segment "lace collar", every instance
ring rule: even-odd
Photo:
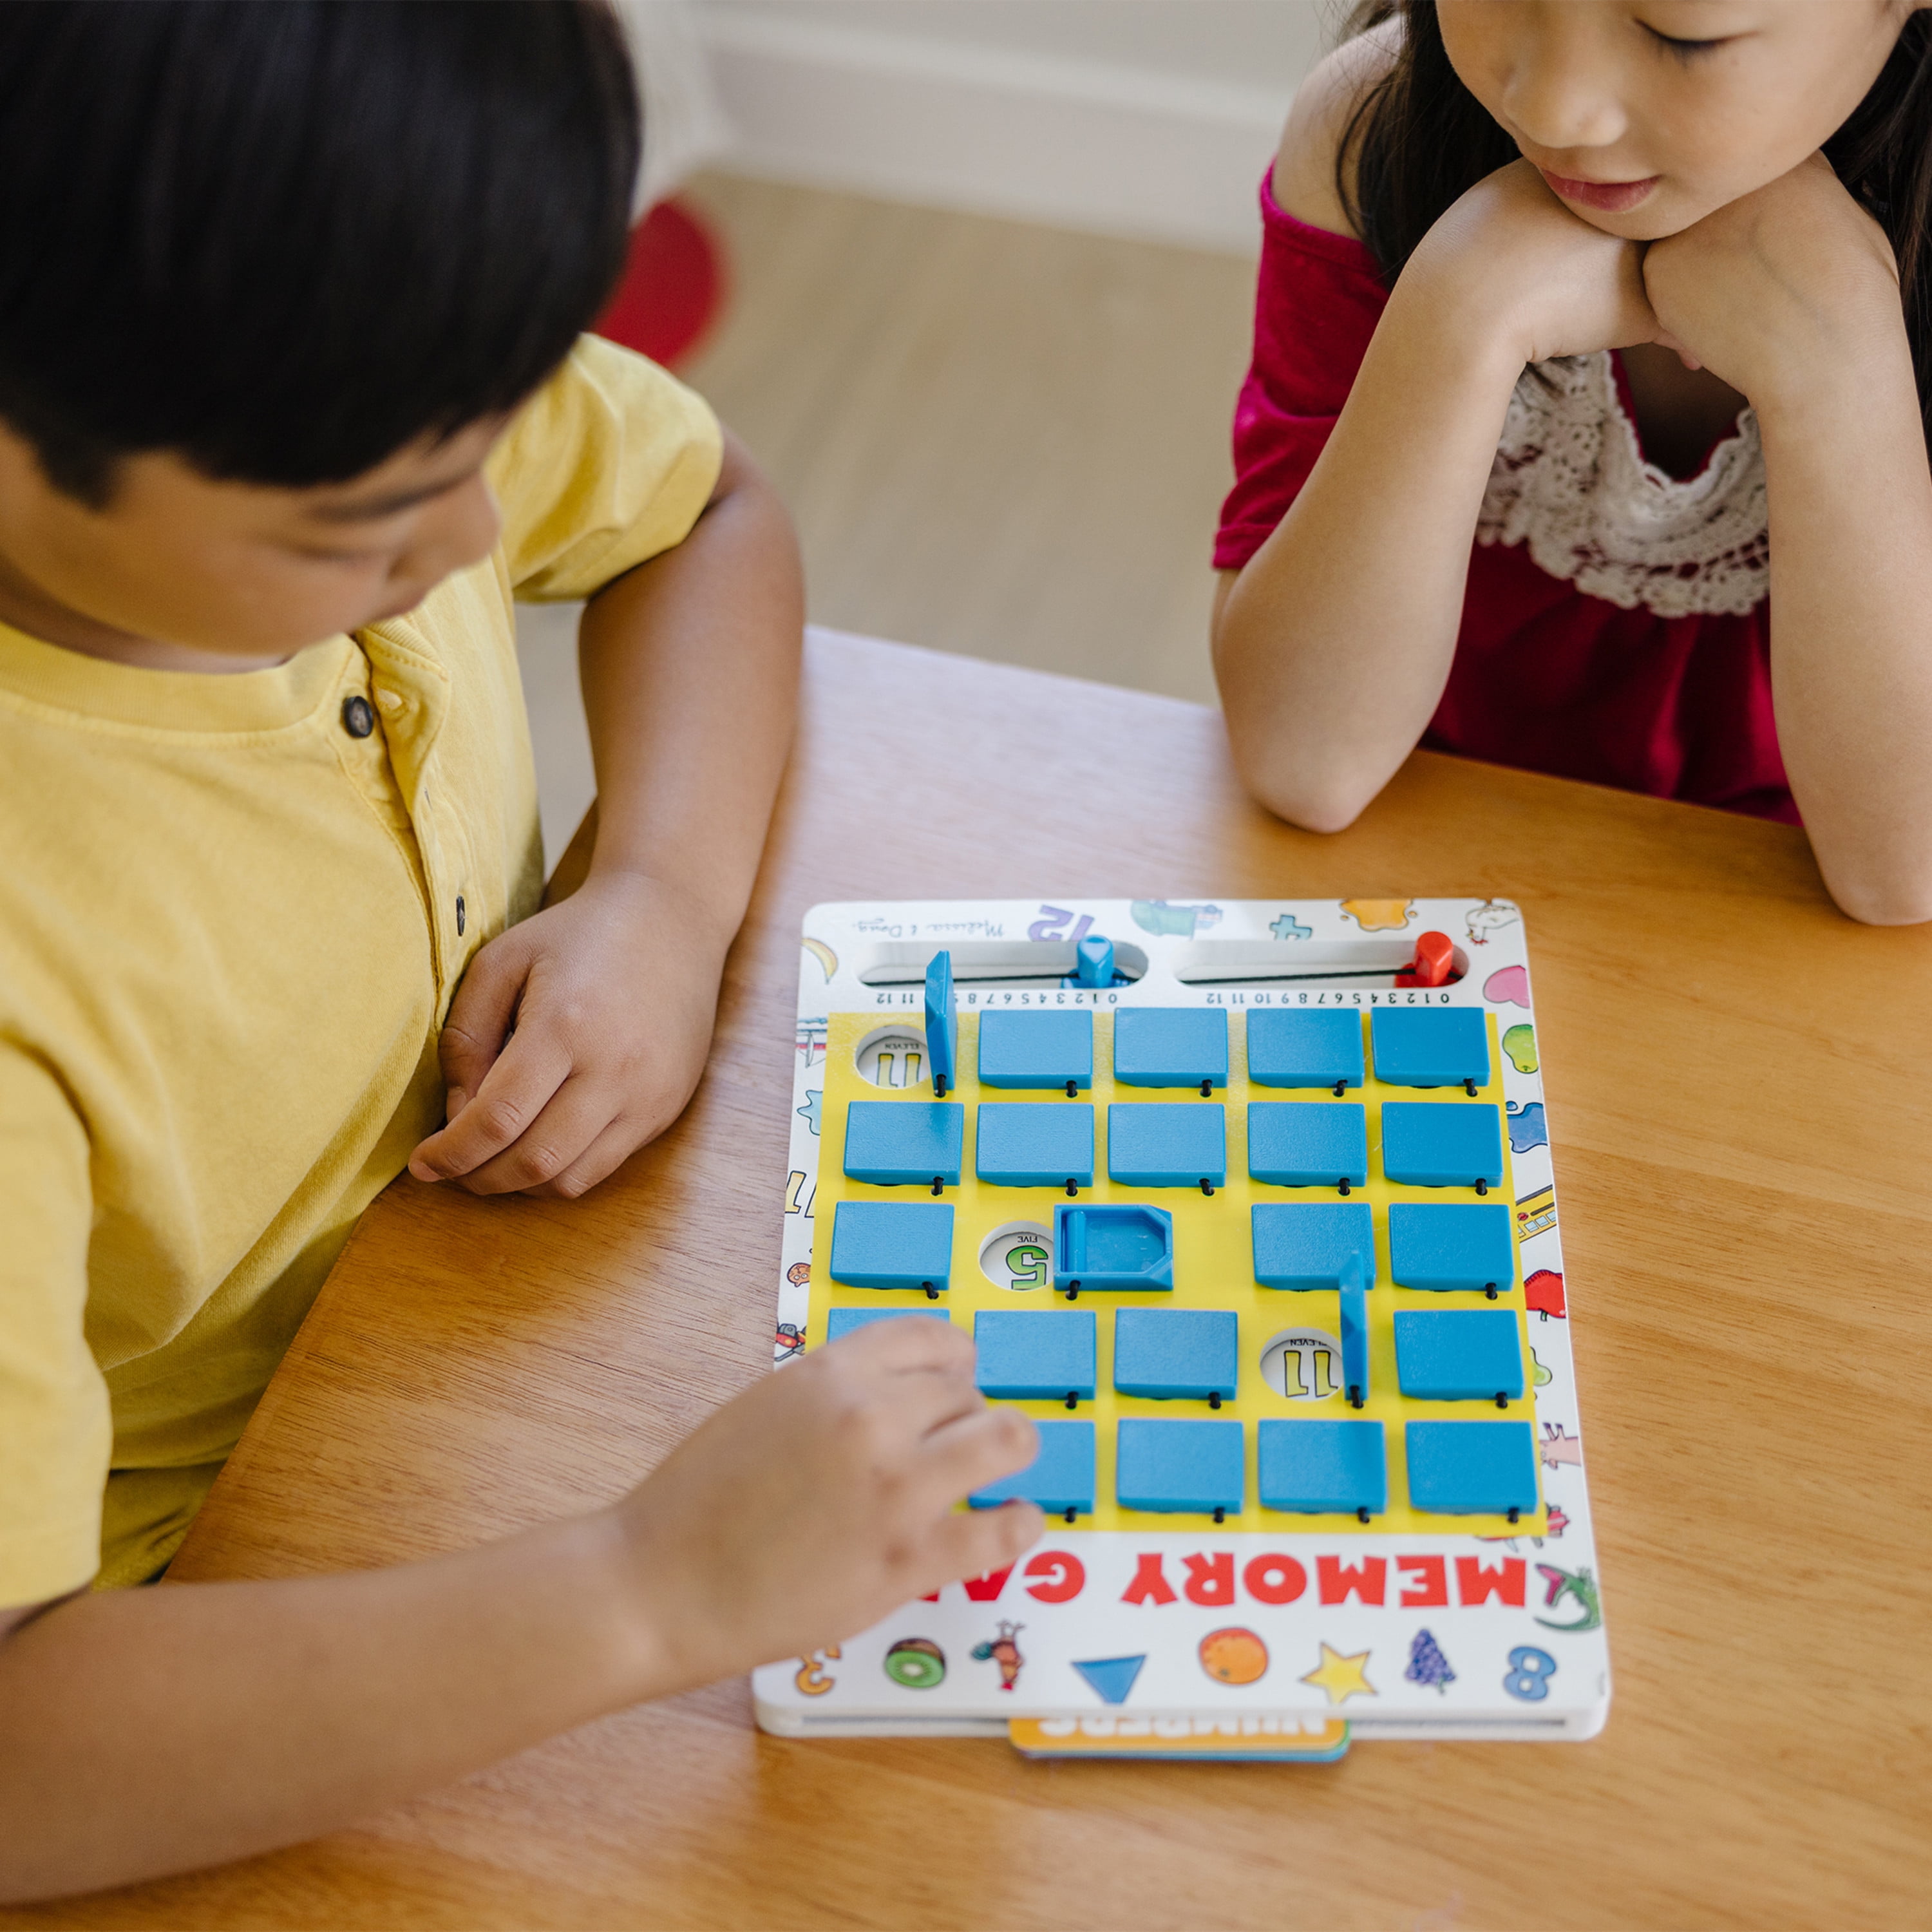
[[[1747,408],[1696,475],[1680,481],[1643,459],[1634,425],[1622,404],[1610,352],[1546,362],[1526,369],[1514,392],[1478,523],[1478,542],[1526,544],[1531,559],[1545,572],[1626,610],[1643,606],[1662,617],[1748,614],[1768,592],[1768,552],[1765,471],[1755,413]]]

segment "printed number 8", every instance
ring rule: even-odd
[[[1510,1669],[1503,1680],[1503,1688],[1508,1694],[1522,1701],[1542,1701],[1549,1695],[1549,1681],[1558,1668],[1556,1660],[1544,1649],[1532,1646],[1519,1646],[1509,1652],[1508,1661]]]

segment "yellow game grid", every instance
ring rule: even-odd
[[[828,1272],[836,1202],[931,1200],[926,1187],[872,1186],[849,1180],[842,1167],[847,1110],[853,1100],[932,1101],[930,1079],[901,1090],[873,1085],[856,1071],[856,1053],[866,1039],[881,1031],[922,1034],[918,1012],[834,1012],[830,1016],[807,1348],[822,1344],[831,1306],[944,1310],[970,1334],[978,1310],[1073,1306],[1097,1312],[1096,1398],[1070,1412],[1061,1401],[1025,1400],[1010,1404],[1042,1420],[1090,1420],[1096,1435],[1095,1511],[1078,1518],[1072,1529],[1298,1533],[1540,1535],[1546,1526],[1546,1505],[1511,1525],[1504,1516],[1443,1516],[1409,1508],[1400,1424],[1413,1420],[1535,1420],[1534,1377],[1523,1305],[1520,1246],[1512,1241],[1514,1276],[1492,1303],[1484,1294],[1410,1292],[1391,1286],[1387,1210],[1394,1202],[1476,1202],[1474,1189],[1398,1186],[1382,1173],[1379,1105],[1388,1100],[1471,1105],[1464,1089],[1414,1089],[1380,1083],[1364,1046],[1368,1078],[1346,1093],[1253,1086],[1246,1076],[1245,1009],[1229,1006],[1229,1083],[1204,1100],[1196,1090],[1115,1085],[1112,1076],[1112,1012],[1094,1009],[1093,1086],[1072,1100],[1056,1092],[980,1087],[977,1078],[978,1010],[958,1010],[958,1078],[945,1096],[966,1109],[961,1184],[940,1197],[954,1207],[951,1288],[934,1303],[919,1290],[874,1290],[833,1283]],[[1377,1262],[1376,1287],[1368,1294],[1371,1390],[1361,1411],[1350,1410],[1340,1392],[1311,1400],[1278,1396],[1263,1378],[1259,1362],[1271,1337],[1305,1328],[1340,1336],[1339,1294],[1264,1288],[1252,1276],[1250,1210],[1256,1203],[1338,1201],[1336,1189],[1280,1187],[1254,1181],[1247,1173],[1246,1108],[1249,1101],[1364,1103],[1369,1125],[1369,1182],[1346,1197],[1372,1207]],[[1114,1423],[1123,1417],[1285,1420],[1357,1414],[1384,1424],[1389,1509],[1365,1525],[1346,1515],[1306,1516],[1263,1510],[1256,1500],[1256,1431],[1244,1427],[1248,1507],[1217,1526],[1209,1516],[1123,1510],[1114,1500]],[[995,1285],[981,1270],[980,1246],[995,1230],[1016,1221],[1052,1227],[1054,1207],[1070,1201],[1063,1188],[988,1186],[975,1174],[976,1106],[982,1100],[1054,1106],[1090,1104],[1095,1112],[1095,1183],[1078,1196],[1082,1204],[1130,1202],[1166,1208],[1174,1217],[1174,1287],[1171,1292],[1081,1290],[1077,1302],[1050,1289],[1019,1292]],[[1393,1318],[1400,1309],[1514,1308],[1523,1354],[1525,1396],[1510,1403],[1408,1401],[1398,1393]],[[1241,1375],[1236,1398],[1213,1412],[1206,1401],[1126,1396],[1112,1389],[1112,1309],[1135,1306],[1233,1310],[1240,1320]],[[1227,1183],[1210,1198],[1194,1189],[1117,1186],[1106,1175],[1106,1109],[1112,1103],[1188,1103],[1226,1107]],[[1495,1020],[1486,1014],[1492,1078],[1475,1097],[1505,1112]],[[1503,1184],[1486,1198],[1509,1208],[1515,1198],[1506,1119],[1502,1136]]]

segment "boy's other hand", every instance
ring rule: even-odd
[[[1037,1450],[1035,1426],[1017,1410],[990,1407],[974,1387],[974,1348],[965,1330],[942,1321],[914,1318],[874,1323],[766,1376],[708,1420],[611,1512],[623,1570],[621,1597],[644,1607],[640,1680],[666,1689],[691,1686],[848,1639],[904,1604],[952,1581],[1010,1564],[1040,1538],[1045,1519],[1030,1502],[962,1512],[954,1507],[969,1493],[1024,1467]]]
[[[420,1180],[454,1180],[480,1195],[523,1190],[572,1198],[584,1192],[675,1120],[694,1092],[706,1058],[728,935],[717,936],[706,910],[671,886],[638,874],[593,874],[574,893],[492,940],[469,964],[440,1040],[441,1065],[448,1088],[446,1126],[422,1142],[410,1158],[409,1171]]]

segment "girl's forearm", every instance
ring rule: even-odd
[[[1415,746],[1439,700],[1454,652],[1474,531],[1510,392],[1522,366],[1490,317],[1467,314],[1436,284],[1406,276],[1394,290],[1337,424],[1309,480],[1281,524],[1225,592],[1215,614],[1214,658],[1235,758],[1249,788],[1274,812],[1315,830],[1337,830],[1359,814]]]
[[[794,726],[802,618],[802,590],[796,544],[789,519],[776,493],[728,434],[723,470],[712,503],[682,544],[620,578],[589,602],[579,632],[580,672],[598,783],[597,826],[590,871],[641,872],[678,888],[710,915],[721,945],[735,932],[748,898]]]
[[[1770,509],[1772,692],[1788,779],[1828,889],[1846,914],[1873,923],[1898,924],[1932,920],[1932,485],[1911,365],[1902,332],[1832,374],[1816,370],[1790,400],[1760,405]]]
[[[0,1642],[0,1900],[21,1900],[97,1888],[245,1856],[326,1832],[484,1766],[567,1726],[672,1688],[630,1581],[619,1526],[609,1514],[544,1526],[502,1543],[404,1568],[308,1579],[185,1586],[82,1595],[56,1606]]]

